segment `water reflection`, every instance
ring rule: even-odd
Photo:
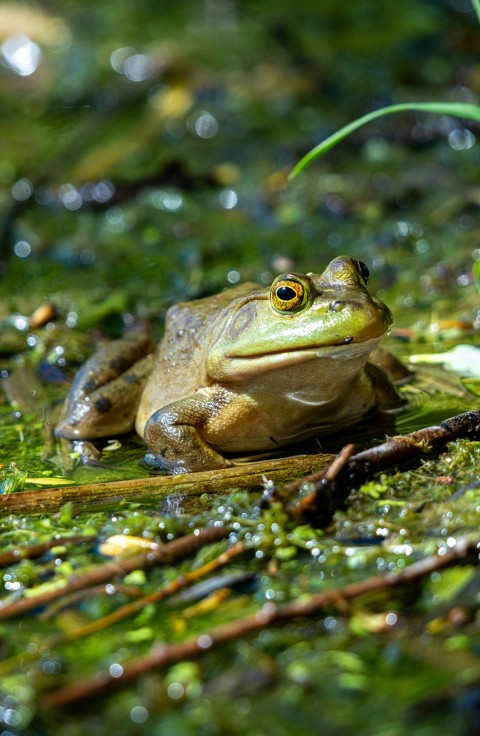
[[[42,59],[42,53],[40,47],[27,36],[22,34],[7,37],[1,47],[2,57],[7,66],[14,72],[20,76],[29,76],[35,73]]]
[[[416,431],[425,427],[437,425],[448,418],[472,409],[472,397],[466,390],[462,396],[444,391],[433,391],[426,389],[416,389],[414,393],[408,392],[409,407],[396,418],[396,431],[400,434]]]

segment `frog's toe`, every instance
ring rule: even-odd
[[[162,457],[152,452],[147,452],[143,458],[143,464],[153,469],[158,470],[164,470],[170,472],[172,472],[171,464]]]

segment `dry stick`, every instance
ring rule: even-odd
[[[449,442],[459,438],[480,439],[480,411],[469,411],[446,420],[437,426],[433,426],[404,435],[392,437],[382,444],[354,455],[346,462],[348,452],[343,451],[332,464],[333,474],[327,470],[320,480],[316,482],[313,492],[289,506],[289,511],[293,517],[302,521],[323,525],[329,522],[333,514],[345,501],[352,489],[357,487],[374,474],[400,462],[413,459],[432,451],[443,449]],[[286,490],[298,490],[298,481],[290,486],[286,486]]]
[[[122,606],[112,613],[85,625],[61,634],[47,638],[43,643],[44,647],[52,648],[93,634],[137,613],[149,604],[157,603],[171,596],[212,572],[228,564],[237,556],[243,553],[248,549],[239,542],[209,562],[182,576],[177,578],[159,590]],[[38,656],[36,652],[23,652],[0,662],[0,677],[4,676],[17,666],[20,662],[24,664],[27,660],[35,660]],[[87,591],[78,591],[74,596]],[[97,595],[102,590],[96,590]]]
[[[73,641],[92,634],[139,612],[148,604],[157,603],[173,595],[208,574],[228,564],[236,557],[246,551],[245,545],[238,543],[212,560],[198,568],[177,578],[162,588],[122,606],[113,612],[101,618],[49,640],[53,646],[66,641]]]
[[[123,577],[133,571],[159,565],[171,564],[195,552],[204,546],[225,539],[229,534],[229,530],[223,527],[209,527],[195,533],[184,536],[141,554],[134,555],[98,566],[87,572],[72,577],[68,583],[60,587],[26,598],[7,604],[0,608],[0,619],[8,618],[22,615],[72,592],[110,581],[119,577]]]
[[[338,605],[368,593],[384,590],[417,581],[433,572],[446,568],[460,562],[464,564],[478,564],[480,541],[476,540],[460,539],[455,546],[442,554],[434,555],[413,563],[399,572],[391,572],[314,595],[306,602],[293,602],[280,606],[271,603],[267,604],[255,614],[222,626],[179,644],[164,644],[155,646],[149,654],[132,660],[124,666],[122,674],[116,678],[106,671],[100,671],[88,679],[57,689],[43,696],[43,703],[50,708],[56,708],[68,706],[104,695],[114,689],[125,685],[153,669],[162,668],[183,660],[201,656],[219,645],[289,620],[319,615],[327,605]]]
[[[303,514],[306,515],[311,507],[316,505],[316,497],[321,489],[327,488],[333,483],[353,454],[355,447],[353,444],[348,444],[342,448],[340,452],[333,460],[329,466],[309,476],[307,476],[285,486],[285,489],[289,495],[294,491],[297,491],[306,486],[314,487],[315,491],[310,493],[298,502]],[[293,516],[295,513],[297,506],[293,506]],[[273,488],[272,497],[275,498],[275,490]]]
[[[122,584],[117,582],[114,586],[114,590],[107,592],[104,584],[99,585],[73,592],[52,603],[38,615],[38,620],[50,620],[56,617],[62,609],[68,609],[89,598],[108,595],[109,596],[119,593],[125,596],[136,600],[143,597],[143,590],[137,586]],[[5,660],[0,662],[0,677],[3,671],[2,666]]]
[[[125,501],[146,502],[158,501],[173,493],[188,496],[205,492],[214,493],[227,492],[234,488],[251,488],[264,486],[264,476],[278,483],[322,469],[330,462],[332,456],[322,455],[304,455],[274,460],[259,461],[220,470],[206,471],[178,476],[164,476],[98,483],[80,486],[56,487],[33,491],[27,491],[0,496],[0,514],[27,513],[55,513],[66,503],[72,503],[75,513],[89,509],[110,508],[114,505]],[[352,466],[353,479],[348,484],[348,489],[361,482],[368,476],[397,462],[417,456],[423,451],[440,448],[450,441],[460,437],[480,437],[480,411],[472,411],[449,419],[436,426],[393,438],[378,447],[356,455],[347,466],[346,471]],[[336,482],[334,493],[323,487],[319,490],[325,497],[322,503],[327,521],[331,517],[332,509],[337,508],[348,494],[348,490],[342,494]],[[309,479],[303,477],[294,483],[300,487]],[[346,483],[348,472],[343,472],[339,474]]]
[[[78,486],[66,486],[47,488],[35,491],[24,491],[0,496],[0,515],[19,513],[24,514],[55,513],[66,503],[71,503],[75,514],[84,510],[112,508],[122,502],[158,502],[174,492],[182,497],[208,493],[230,492],[232,488],[261,488],[264,484],[264,475],[279,483],[326,466],[331,461],[331,455],[305,455],[269,460],[258,461],[219,470],[205,471],[177,476],[158,476],[120,481],[103,482]]]
[[[320,470],[308,476],[298,479],[287,486],[289,491],[298,490],[306,484],[315,484],[322,480],[330,481],[334,479],[353,454],[355,448],[354,444],[348,444],[342,448],[342,449],[327,467]]]
[[[98,538],[94,534],[88,536],[64,537],[52,538],[44,542],[27,545],[23,547],[18,547],[11,551],[0,553],[0,568],[10,566],[18,563],[25,559],[34,559],[40,557],[54,547],[92,543]]]

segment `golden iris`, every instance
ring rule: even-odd
[[[271,301],[274,308],[280,312],[294,312],[302,308],[305,302],[306,294],[305,286],[299,281],[290,276],[282,276],[275,280],[272,286],[271,293]]]

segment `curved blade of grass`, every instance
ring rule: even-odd
[[[480,22],[480,0],[472,0],[472,4],[473,6],[479,22]]]
[[[479,292],[480,292],[480,260],[478,260],[474,262],[472,271],[473,275],[474,282]]]
[[[480,106],[472,104],[443,102],[434,102],[430,103],[405,103],[397,104],[378,109],[355,120],[334,133],[312,149],[298,162],[289,175],[290,181],[315,159],[326,153],[354,131],[376,119],[391,114],[412,111],[424,112],[470,119],[480,122]],[[480,14],[480,1],[477,5]]]

